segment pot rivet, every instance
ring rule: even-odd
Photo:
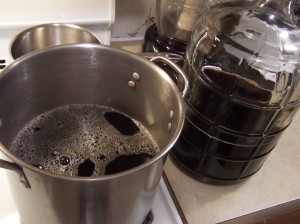
[[[169,119],[172,120],[174,116],[174,111],[172,110],[170,110],[169,115]]]
[[[168,124],[168,131],[171,131],[172,127],[172,125],[170,121]]]
[[[132,77],[136,80],[140,80],[140,75],[136,72],[135,71],[132,75]]]
[[[128,80],[128,86],[132,88],[135,88],[136,85],[135,82],[130,80],[129,82]]]

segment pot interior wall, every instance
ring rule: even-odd
[[[153,136],[161,149],[165,148],[179,131],[182,125],[183,110],[180,95],[171,79],[161,69],[142,58],[130,53],[103,46],[79,44],[75,45],[65,45],[35,52],[27,55],[15,61],[0,74],[0,117],[1,121],[0,134],[0,142],[8,149],[14,138],[23,126],[36,116],[47,111],[60,106],[71,104],[97,104],[110,107],[129,115],[143,124]],[[133,78],[134,71],[140,75],[139,81]],[[135,87],[129,87],[128,81],[134,81]],[[168,123],[172,124],[171,131],[168,131]],[[170,111],[175,115],[170,119]]]

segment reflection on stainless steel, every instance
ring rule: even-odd
[[[5,169],[13,171],[19,174],[20,180],[21,183],[24,184],[25,188],[30,188],[30,185],[26,177],[26,176],[23,171],[22,167],[14,163],[13,163],[0,159],[0,167]]]
[[[163,176],[160,180],[155,196],[151,210],[151,215],[144,220],[144,223],[155,224],[186,224],[188,223],[178,202],[176,199],[169,182],[164,172]],[[7,180],[4,170],[0,170],[1,187],[0,196],[3,202],[6,202],[0,204],[0,224],[20,224],[19,215],[11,194]],[[0,159],[2,158],[0,154]],[[141,222],[137,224],[142,224]]]
[[[150,59],[151,62],[162,61],[171,67],[176,73],[179,78],[177,79],[179,80],[177,84],[178,85],[181,92],[182,98],[185,98],[186,96],[189,85],[188,79],[187,78],[185,74],[182,70],[178,65],[174,63],[170,60],[164,57],[160,56],[157,56]]]
[[[85,43],[89,43],[102,44],[102,40],[101,40],[91,31],[87,29],[73,24],[68,24],[54,23],[52,24],[44,24],[32,27],[25,30],[20,33],[16,36],[12,42],[11,47],[11,54],[14,60],[18,58],[25,54],[30,53],[30,52],[48,47],[64,44]]]
[[[178,54],[166,52],[144,52],[140,53],[137,53],[137,55],[141,56],[149,60],[153,58],[154,57],[160,56],[168,59],[175,62],[179,61],[183,61],[184,60],[183,56]]]

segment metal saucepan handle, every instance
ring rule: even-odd
[[[175,62],[182,61],[184,60],[184,57],[181,55],[173,53],[165,52],[140,52],[142,53],[137,53],[137,55],[138,55],[145,58],[149,60],[155,57],[160,56],[161,56]]]
[[[149,60],[152,62],[162,61],[163,62],[170,66],[176,72],[179,77],[180,82],[177,85],[181,93],[183,99],[185,98],[189,85],[188,79],[187,78],[185,74],[179,66],[167,58],[166,58],[162,56],[157,56],[153,57]],[[183,85],[180,84],[183,83]]]
[[[27,188],[30,188],[30,185],[27,178],[26,177],[23,171],[22,167],[21,167],[18,165],[14,163],[13,163],[0,159],[0,168],[2,168],[6,169],[11,170],[19,174],[20,176],[20,180],[22,184],[25,184],[23,185]]]

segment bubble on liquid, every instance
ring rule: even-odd
[[[33,130],[36,131],[40,131],[42,129],[39,127],[34,127]]]
[[[66,156],[62,156],[59,161],[61,165],[68,165],[70,162],[70,158]]]
[[[45,168],[41,165],[35,164],[34,166],[42,170]]]
[[[57,127],[63,127],[65,123],[62,121],[63,122],[59,122],[55,125],[57,125]]]
[[[58,151],[54,151],[53,153],[52,151],[52,156],[56,156],[60,153]]]

